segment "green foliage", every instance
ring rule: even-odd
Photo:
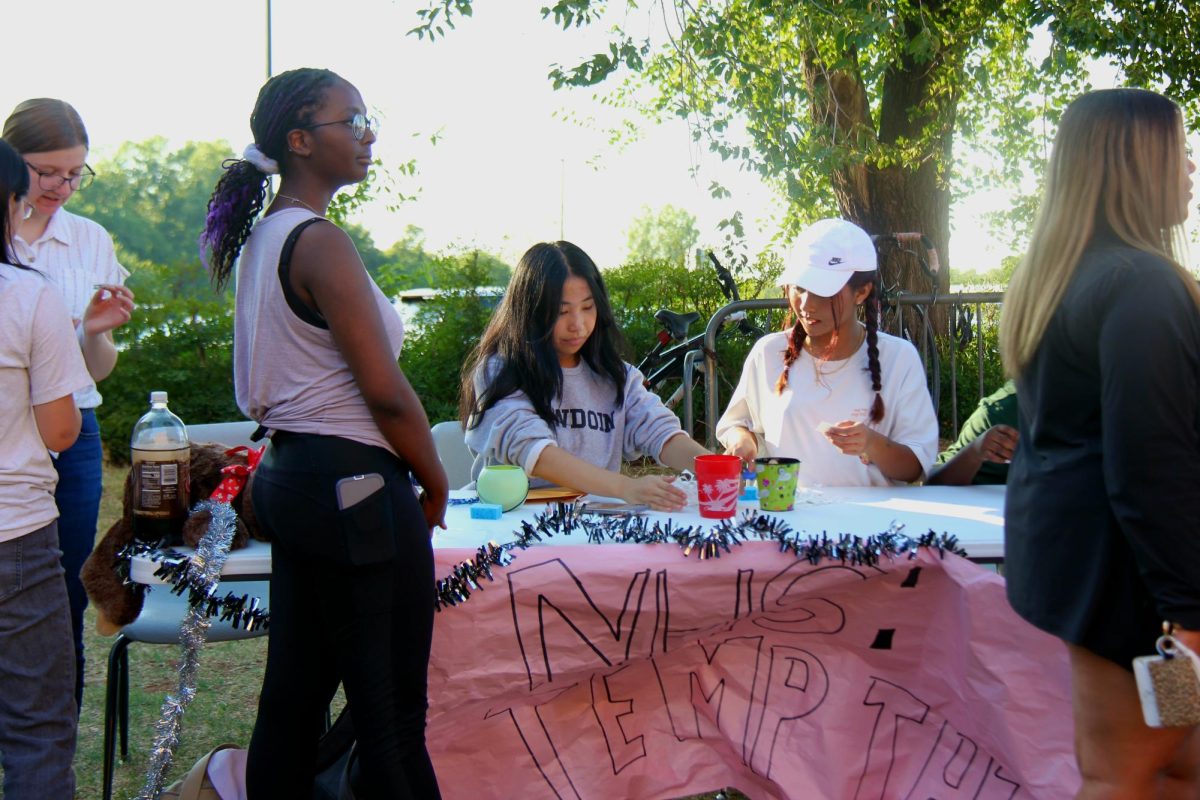
[[[963,272],[953,271],[951,279],[952,283],[971,289],[994,291],[1005,291],[1020,260],[1020,256],[1010,255],[1003,258],[1000,266],[986,272]]]
[[[652,0],[555,0],[540,8],[542,18],[565,30],[585,26],[607,30],[607,45],[549,70],[554,88],[609,86],[612,105],[638,105],[650,120],[672,115],[687,120],[696,141],[706,143],[712,152],[762,176],[789,204],[780,231],[786,236],[808,221],[836,211],[874,232],[921,230],[946,254],[950,202],[955,195],[998,186],[1026,192],[1010,212],[996,217],[993,225],[1011,242],[1023,240],[1038,192],[1020,184],[1024,175],[1041,173],[1051,134],[1067,101],[1087,88],[1084,57],[1106,59],[1123,70],[1131,84],[1161,89],[1184,104],[1192,129],[1200,123],[1200,57],[1192,39],[1200,26],[1200,4],[1192,0],[959,0],[936,2],[856,0],[822,3],[811,0]],[[434,39],[472,9],[472,0],[430,0],[411,34]],[[963,144],[992,158],[983,166],[954,161]],[[1032,55],[1047,28],[1051,35],[1049,53]],[[709,188],[714,197],[728,196],[727,189],[714,181]]]
[[[836,210],[873,231],[922,229],[944,250],[949,189],[956,170],[952,146],[957,133],[988,143],[1002,156],[999,167],[971,177],[977,181],[1015,180],[1017,169],[1040,159],[1041,130],[1033,122],[1050,119],[1078,87],[1081,70],[1077,52],[1061,47],[1036,64],[1027,54],[1035,25],[1045,18],[1031,0],[962,0],[928,3],[847,0],[830,5],[803,0],[730,0],[718,3],[656,0],[647,14],[638,0],[612,4],[599,0],[560,0],[541,9],[541,16],[562,28],[610,25],[608,47],[571,65],[553,65],[549,76],[556,88],[618,84],[613,95],[623,99],[650,94],[642,109],[651,119],[672,115],[688,120],[695,138],[724,160],[735,160],[777,188],[789,205],[782,229],[788,235],[807,222]],[[440,25],[470,7],[470,0],[432,0],[414,33],[423,38],[434,19]],[[727,190],[714,182],[711,193],[722,197]]]
[[[115,338],[121,352],[116,370],[100,386],[105,402],[96,410],[101,423],[103,441],[112,462],[128,463],[130,437],[134,423],[149,407],[149,391],[162,390],[168,391],[171,409],[187,424],[234,420],[242,418],[234,400],[232,373],[233,314],[231,293],[216,295],[208,285],[207,275],[198,260],[169,267],[143,262],[125,251],[118,256],[133,273],[128,283],[138,297],[138,310],[129,323],[117,330]]]
[[[664,307],[679,313],[697,311],[701,317],[689,331],[691,335],[702,333],[705,325],[715,312],[727,303],[721,292],[715,273],[711,268],[695,269],[673,261],[633,260],[621,266],[604,272],[604,280],[617,321],[623,330],[628,348],[625,357],[635,363],[653,344],[661,326],[654,318],[655,312]],[[779,294],[773,283],[780,265],[774,260],[768,258],[734,272],[743,299]]]
[[[415,325],[408,332],[400,361],[403,371],[421,400],[431,423],[457,418],[461,366],[477,343],[491,315],[496,299],[479,294],[478,287],[507,284],[508,274],[497,284],[496,258],[484,254],[474,253],[434,259],[430,268],[434,280],[446,293],[427,302],[418,312]]]
[[[939,410],[940,436],[944,439],[954,439],[959,434],[952,415],[951,375],[956,375],[957,399],[957,427],[961,425],[976,408],[980,399],[999,388],[1006,379],[1001,361],[998,341],[1001,306],[997,304],[984,304],[982,308],[982,316],[980,320],[971,319],[972,339],[964,347],[947,337],[939,338],[938,347],[941,370],[941,394]],[[953,370],[951,363],[951,350],[954,357]]]
[[[1055,36],[1067,46],[1098,58],[1107,58],[1120,65],[1132,85],[1155,89],[1164,89],[1169,96],[1187,107],[1190,113],[1185,115],[1193,129],[1200,123],[1195,116],[1200,109],[1200,63],[1194,43],[1195,32],[1200,29],[1200,5],[1192,0],[1125,0],[1097,3],[1090,0],[1050,0],[1039,5],[1039,16],[1049,20]]]
[[[72,200],[72,211],[92,219],[106,228],[126,252],[143,261],[158,264],[178,264],[199,260],[198,237],[203,227],[209,197],[221,173],[221,162],[234,156],[229,145],[223,142],[190,142],[171,152],[164,137],[156,137],[142,142],[127,142],[121,145],[113,156],[98,163],[96,181]]]
[[[153,390],[167,390],[173,411],[189,424],[241,418],[232,397],[232,298],[215,293],[199,260],[197,237],[203,225],[208,199],[221,171],[221,162],[233,155],[226,143],[191,142],[172,152],[162,137],[141,142],[123,144],[112,157],[97,164],[98,180],[72,202],[73,210],[95,220],[107,228],[117,244],[118,259],[132,272],[127,284],[135,292],[138,308],[130,322],[114,333],[120,354],[115,372],[99,386],[105,402],[98,409],[104,445],[115,462],[127,463],[129,437],[134,423],[148,408],[148,393]]]
[[[633,261],[603,274],[616,317],[624,335],[626,348],[623,356],[637,366],[656,343],[661,325],[653,316],[662,307],[680,313],[696,311],[701,318],[689,328],[689,336],[701,335],[711,317],[727,303],[712,269],[692,269],[678,263],[663,261]],[[720,397],[727,400],[740,375],[745,357],[754,340],[730,327],[720,336],[716,350],[718,359]],[[733,270],[742,299],[778,296],[775,280],[781,266],[777,260],[768,257]],[[778,329],[781,316],[779,312],[758,312],[752,316],[752,322],[764,331]],[[703,391],[699,389],[694,393],[693,416],[697,423],[693,434],[703,440]],[[659,393],[666,399],[680,383],[670,380]]]
[[[385,167],[381,159],[375,159],[372,163],[367,178],[340,192],[334,196],[327,210],[326,217],[345,229],[349,226],[351,217],[357,212],[371,199],[385,199],[387,211],[395,212],[405,203],[416,199],[416,194],[408,194],[401,188],[402,180],[416,175],[417,171],[416,161],[412,159],[391,167]]]
[[[405,230],[404,236],[382,254],[382,262],[377,269],[370,269],[373,277],[384,293],[391,296],[402,290],[432,285],[434,256],[424,249],[424,231],[415,225],[408,225]]]
[[[644,205],[639,214],[632,222],[627,234],[628,261],[642,261],[653,260],[666,261],[683,265],[699,239],[695,216],[689,212],[671,205],[666,205],[656,213]]]

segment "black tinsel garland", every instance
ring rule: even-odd
[[[857,566],[877,566],[882,559],[914,558],[919,548],[934,548],[944,558],[946,551],[961,556],[967,555],[955,536],[946,533],[938,534],[931,530],[917,538],[904,534],[902,524],[894,523],[888,530],[866,537],[845,533],[832,536],[824,531],[818,536],[794,531],[782,518],[748,510],[739,517],[720,521],[712,525],[676,526],[669,518],[665,521],[637,515],[599,516],[585,513],[580,503],[556,503],[530,520],[522,520],[513,541],[500,545],[489,543],[479,548],[473,558],[459,564],[444,578],[436,581],[435,604],[437,610],[466,602],[474,590],[482,590],[484,581],[494,581],[493,567],[509,565],[515,557],[514,550],[523,550],[559,534],[583,533],[589,543],[677,544],[686,558],[695,553],[700,560],[716,558],[749,540],[777,542],[781,552],[788,552],[815,565],[824,559]]]
[[[216,618],[221,621],[229,621],[232,627],[252,631],[269,627],[269,610],[257,596],[227,592],[224,597],[217,597],[215,585],[210,592],[205,590],[201,577],[194,566],[190,557],[170,550],[163,550],[143,542],[131,542],[117,552],[117,571],[126,583],[132,583],[129,573],[132,558],[136,556],[146,556],[159,565],[153,574],[167,583],[172,593],[178,595],[188,594],[187,601],[190,608],[198,608],[206,619]]]

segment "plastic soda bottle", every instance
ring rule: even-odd
[[[182,528],[189,511],[190,463],[190,447],[186,425],[167,408],[168,392],[156,391],[150,394],[151,409],[140,418],[134,427],[131,439],[131,456],[133,475],[133,533],[136,540],[157,545],[174,545],[182,543]]]

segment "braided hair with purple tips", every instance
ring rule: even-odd
[[[200,237],[201,256],[210,270],[213,281],[218,288],[225,286],[231,277],[234,264],[264,204],[269,175],[246,159],[230,159],[223,164],[224,171],[209,201],[204,230]],[[267,157],[279,163],[281,173],[287,171],[287,136],[290,131],[310,124],[314,113],[321,107],[326,88],[343,79],[332,71],[313,68],[301,68],[275,75],[261,88],[250,120],[255,145]]]

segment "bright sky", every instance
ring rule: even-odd
[[[546,75],[552,63],[572,64],[601,47],[604,30],[561,31],[538,15],[544,0],[476,0],[474,16],[434,45],[406,35],[425,0],[273,0],[272,62],[275,73],[298,66],[327,66],[354,83],[384,123],[374,152],[390,165],[416,158],[419,174],[401,187],[421,191],[418,199],[391,213],[379,206],[367,209],[360,220],[384,249],[413,224],[425,230],[429,249],[480,246],[514,261],[531,243],[564,236],[586,249],[604,267],[622,261],[629,224],[645,205],[656,209],[669,202],[696,215],[703,243],[720,244],[717,222],[741,208],[753,253],[773,236],[779,203],[758,180],[696,147],[683,121],[643,127],[642,138],[620,150],[608,145],[608,129],[634,114],[597,103],[589,91],[553,91]],[[8,76],[0,85],[0,114],[30,96],[60,97],[76,105],[88,127],[96,162],[124,141],[164,135],[172,142],[225,139],[239,151],[250,139],[248,117],[266,73],[266,0],[215,0],[188,4],[156,0],[54,0],[50,3],[11,3],[4,16],[11,29]],[[992,268],[1002,255],[976,216],[1005,199],[981,196],[956,207],[952,258],[959,269],[969,253],[977,268]],[[734,197],[718,202],[709,197],[711,180],[724,182]]]

